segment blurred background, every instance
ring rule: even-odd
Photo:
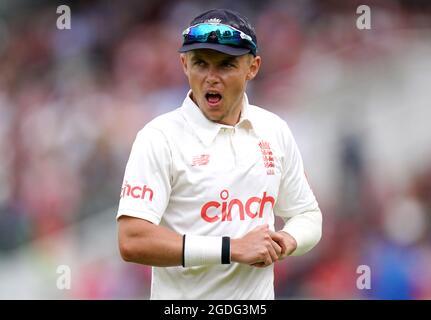
[[[212,7],[233,8],[250,18],[256,29],[263,63],[259,76],[247,87],[250,101],[278,114],[288,122],[301,150],[309,179],[324,215],[323,239],[313,251],[303,257],[292,257],[276,265],[276,298],[284,299],[431,299],[431,3],[425,0],[401,1],[204,1],[96,1],[0,0],[0,299],[147,299],[150,291],[150,268],[123,262],[117,248],[116,214],[125,166],[137,131],[155,116],[179,107],[189,87],[181,69],[177,50],[180,45],[182,31],[195,15]],[[68,4],[71,10],[71,30],[57,30],[57,5]],[[362,3],[371,8],[371,30],[358,30],[356,9]],[[71,268],[71,286],[68,291],[56,288],[61,264]],[[370,289],[358,290],[358,266],[369,266],[371,273]]]

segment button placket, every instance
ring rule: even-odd
[[[221,127],[219,132],[220,138],[220,142],[219,147],[221,148],[219,151],[221,156],[220,160],[219,165],[220,170],[224,171],[232,169],[236,164],[236,157],[234,148],[231,137],[231,132],[230,128]]]
[[[234,166],[237,166],[238,162],[238,152],[236,143],[235,138],[235,129],[233,128],[229,128],[228,131],[229,138],[232,150],[234,162]]]

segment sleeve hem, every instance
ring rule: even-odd
[[[302,255],[309,251],[320,241],[322,234],[322,215],[320,209],[315,210],[306,212],[300,215],[293,217],[286,222],[282,230],[283,231],[291,235],[295,239],[297,243],[297,247],[294,252],[289,255],[293,256],[297,256]]]
[[[161,218],[154,214],[148,212],[144,212],[136,210],[130,209],[122,209],[118,211],[118,213],[116,218],[117,222],[118,220],[121,216],[128,216],[143,219],[148,221],[156,225],[159,225]]]

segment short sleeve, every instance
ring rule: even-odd
[[[168,143],[164,135],[160,130],[149,127],[145,127],[138,133],[133,145],[126,167],[120,194],[119,211],[118,209],[117,219],[123,215],[135,217],[147,220],[155,224],[159,224],[168,204],[171,188],[171,181],[170,177],[171,165],[171,155]]]
[[[282,137],[284,152],[283,170],[277,202],[274,210],[275,214],[284,218],[289,218],[306,211],[315,210],[318,206],[316,199],[310,187],[305,174],[302,158],[300,152],[292,134],[286,123],[283,121]]]

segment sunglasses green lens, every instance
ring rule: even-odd
[[[218,24],[202,23],[188,28],[183,32],[184,44],[187,44],[195,42],[217,42],[223,44],[238,46],[246,46],[254,51],[256,49],[256,45],[253,41],[251,37],[243,32],[226,25]]]

